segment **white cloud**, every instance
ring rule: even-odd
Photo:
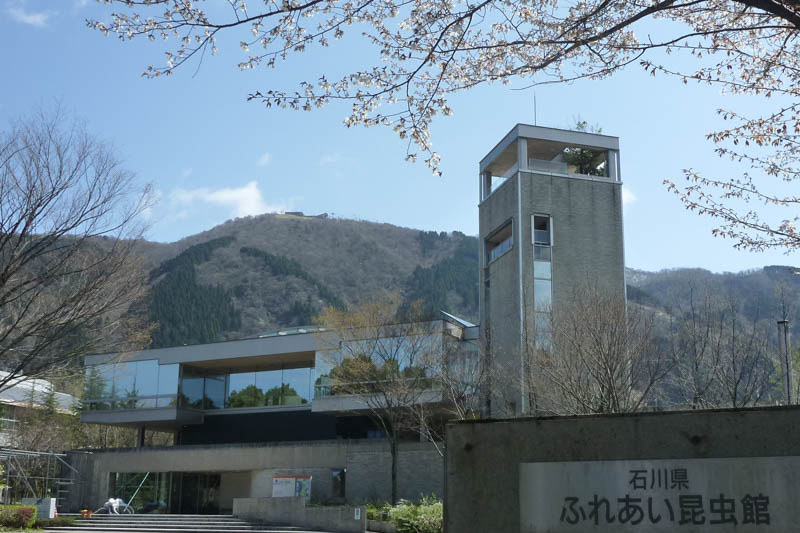
[[[170,194],[170,201],[173,207],[186,206],[201,203],[230,208],[230,215],[237,217],[273,212],[285,211],[288,206],[267,203],[263,198],[257,182],[252,181],[241,187],[235,188],[224,188],[213,190],[206,188],[190,189],[174,188]]]
[[[7,11],[11,18],[20,23],[21,23],[37,27],[43,27],[47,26],[49,18],[56,14],[51,11],[29,12],[21,7],[8,7]]]
[[[266,152],[260,156],[257,162],[258,166],[262,167],[266,166],[270,163],[271,159],[271,154],[268,152]]]
[[[638,197],[634,194],[631,190],[624,186],[622,188],[622,202],[624,206],[632,204],[636,202]]]

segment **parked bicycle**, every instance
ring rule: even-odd
[[[102,507],[93,512],[96,514],[134,514],[134,508],[130,505],[121,499],[110,498]]]

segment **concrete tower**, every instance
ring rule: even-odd
[[[505,382],[492,385],[514,391],[511,409],[518,414],[529,412],[524,375],[526,364],[525,348],[531,346],[548,347],[551,342],[551,313],[571,297],[570,291],[588,283],[625,297],[621,186],[618,137],[518,124],[480,162],[479,232],[481,247],[480,315],[482,344],[495,364],[513,370]],[[513,379],[519,367],[519,380]]]

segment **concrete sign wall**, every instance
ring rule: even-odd
[[[526,533],[591,530],[601,532],[643,531],[652,532],[690,531],[697,532],[731,531],[742,532],[789,531],[800,526],[800,508],[797,504],[796,492],[800,486],[800,457],[762,457],[750,458],[522,463],[519,470],[521,530]]]
[[[448,424],[446,434],[445,533],[642,532],[800,532],[800,406],[750,409],[468,421]]]

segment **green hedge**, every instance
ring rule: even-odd
[[[51,519],[47,518],[37,518],[35,521],[35,527],[39,529],[47,529],[53,527],[58,527],[71,526],[76,518],[72,516],[62,516]]]
[[[443,533],[443,504],[434,497],[423,497],[416,503],[405,501],[401,501],[397,506],[393,507],[389,510],[389,515],[392,521],[396,526],[398,533]]]
[[[367,503],[366,506],[367,520],[389,521],[389,513],[392,507],[391,504],[385,502],[383,503]]]
[[[31,506],[11,505],[0,506],[0,526],[12,528],[29,528],[33,527],[36,519],[36,508]]]

